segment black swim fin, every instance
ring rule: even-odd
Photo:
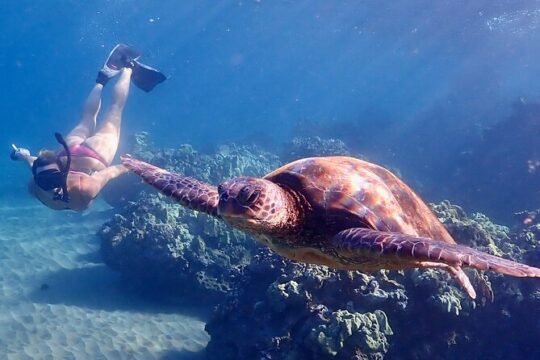
[[[133,67],[136,60],[141,56],[141,52],[134,48],[125,44],[120,43],[115,46],[110,53],[105,63],[99,72],[97,77],[96,82],[105,85],[108,81],[110,79],[118,74],[122,68],[127,67]]]
[[[135,60],[134,62],[133,71],[131,78],[131,80],[134,84],[145,92],[149,92],[156,86],[167,79],[165,75],[159,71],[147,65],[141,63]]]
[[[106,61],[105,66],[111,69],[118,70],[122,69],[124,67],[129,67],[132,61],[136,61],[141,55],[141,52],[133,47],[125,44],[120,43],[115,46],[109,55]]]

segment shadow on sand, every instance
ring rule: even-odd
[[[186,350],[178,351],[174,350],[170,350],[160,354],[162,355],[158,358],[161,360],[201,360],[205,359],[205,354],[204,350],[202,350],[198,352],[194,352]]]
[[[109,311],[119,310],[124,311],[135,311],[145,313],[175,313],[202,319],[207,319],[211,310],[210,306],[202,308],[181,299],[170,300],[166,301],[159,296],[159,292],[148,290],[147,294],[140,290],[135,290],[116,273],[109,269],[106,265],[93,263],[80,268],[64,269],[49,273],[42,277],[39,283],[36,283],[35,290],[30,293],[30,300],[37,303],[60,304]]]

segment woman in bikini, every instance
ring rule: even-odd
[[[84,105],[80,122],[64,139],[60,134],[56,134],[57,141],[62,145],[63,149],[59,151],[41,150],[37,156],[32,156],[28,150],[12,145],[13,149],[11,156],[13,160],[24,161],[32,171],[32,178],[29,183],[28,188],[30,193],[48,207],[57,210],[69,209],[79,211],[86,210],[104,186],[111,180],[127,172],[123,165],[111,165],[119,144],[122,114],[129,93],[130,81],[143,90],[148,91],[161,82],[165,80],[165,76],[156,70],[137,62],[140,53],[131,47],[119,43],[111,52],[105,64],[98,74],[95,84]],[[112,91],[112,102],[100,127],[96,130],[96,120],[101,104],[101,96],[103,88],[110,79],[118,74],[119,77]]]

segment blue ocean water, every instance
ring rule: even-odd
[[[37,235],[47,248],[47,233],[35,230],[47,222],[33,220],[33,216],[61,223],[66,216],[41,207],[26,193],[27,168],[8,160],[11,142],[35,151],[55,145],[53,131],[68,132],[77,122],[82,103],[93,84],[97,72],[111,48],[121,41],[143,50],[143,61],[163,71],[169,79],[149,94],[132,87],[122,126],[123,140],[137,131],[149,131],[156,143],[168,148],[187,142],[205,151],[227,142],[254,143],[268,149],[280,149],[296,135],[343,137],[349,147],[375,161],[397,169],[430,201],[448,199],[463,202],[470,211],[480,210],[501,219],[507,219],[503,206],[495,208],[481,199],[475,200],[461,192],[455,169],[465,161],[459,155],[472,153],[484,130],[514,115],[516,104],[540,101],[540,46],[540,3],[531,0],[435,1],[352,1],[268,1],[264,0],[208,1],[143,0],[51,1],[4,1],[0,5],[0,72],[3,85],[0,95],[0,141],[6,155],[0,158],[0,208],[3,213],[1,241],[5,243],[5,255],[18,253],[10,244],[15,241],[30,245]],[[13,302],[37,302],[28,292],[36,282],[18,274],[10,279],[11,286],[30,280],[9,299]],[[44,265],[42,272],[78,267],[76,256],[64,264]],[[19,227],[35,229],[26,238],[12,238]],[[99,227],[100,221],[89,227],[83,241],[90,242]],[[483,178],[472,166],[466,168],[468,178]],[[199,323],[200,334],[193,349],[207,341]],[[30,249],[27,257],[16,260],[17,265],[34,259]],[[87,224],[87,218],[71,218],[74,224]],[[51,241],[50,246],[62,246],[63,239]],[[35,341],[21,334],[21,344]],[[94,252],[97,242],[80,253]],[[536,202],[539,196],[537,191],[529,196]],[[520,209],[531,208],[529,202]],[[181,346],[165,342],[166,346]]]
[[[121,42],[135,45],[144,51],[144,60],[164,71],[171,78],[158,91],[145,95],[133,89],[123,126],[127,134],[141,129],[149,131],[163,144],[170,145],[186,142],[204,146],[231,140],[257,141],[279,146],[294,133],[294,125],[300,121],[330,124],[355,123],[360,131],[350,145],[360,146],[376,159],[390,162],[410,150],[399,146],[392,152],[386,151],[401,140],[402,129],[436,112],[428,121],[438,129],[458,129],[465,124],[481,126],[498,120],[509,113],[513,101],[521,96],[533,99],[539,95],[533,79],[538,72],[538,49],[534,45],[538,38],[537,10],[532,1],[436,1],[395,1],[389,2],[359,1],[281,1],[277,3],[262,1],[202,1],[179,4],[175,1],[160,1],[158,5],[148,1],[99,1],[91,3],[69,2],[6,1],[2,5],[2,50],[0,65],[6,86],[2,95],[2,143],[16,142],[34,149],[52,145],[51,131],[67,131],[76,121],[83,101],[105,56],[114,44]],[[1,175],[3,179],[17,183],[20,174],[14,170]],[[460,146],[461,134],[452,134],[445,147]],[[425,135],[419,142],[430,141]]]

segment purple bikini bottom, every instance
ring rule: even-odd
[[[108,162],[98,153],[93,149],[84,143],[80,143],[82,144],[73,145],[69,147],[70,155],[76,157],[86,157],[93,158],[101,162],[107,167],[109,166]],[[60,157],[63,156],[67,156],[66,150],[62,150],[56,155]]]

